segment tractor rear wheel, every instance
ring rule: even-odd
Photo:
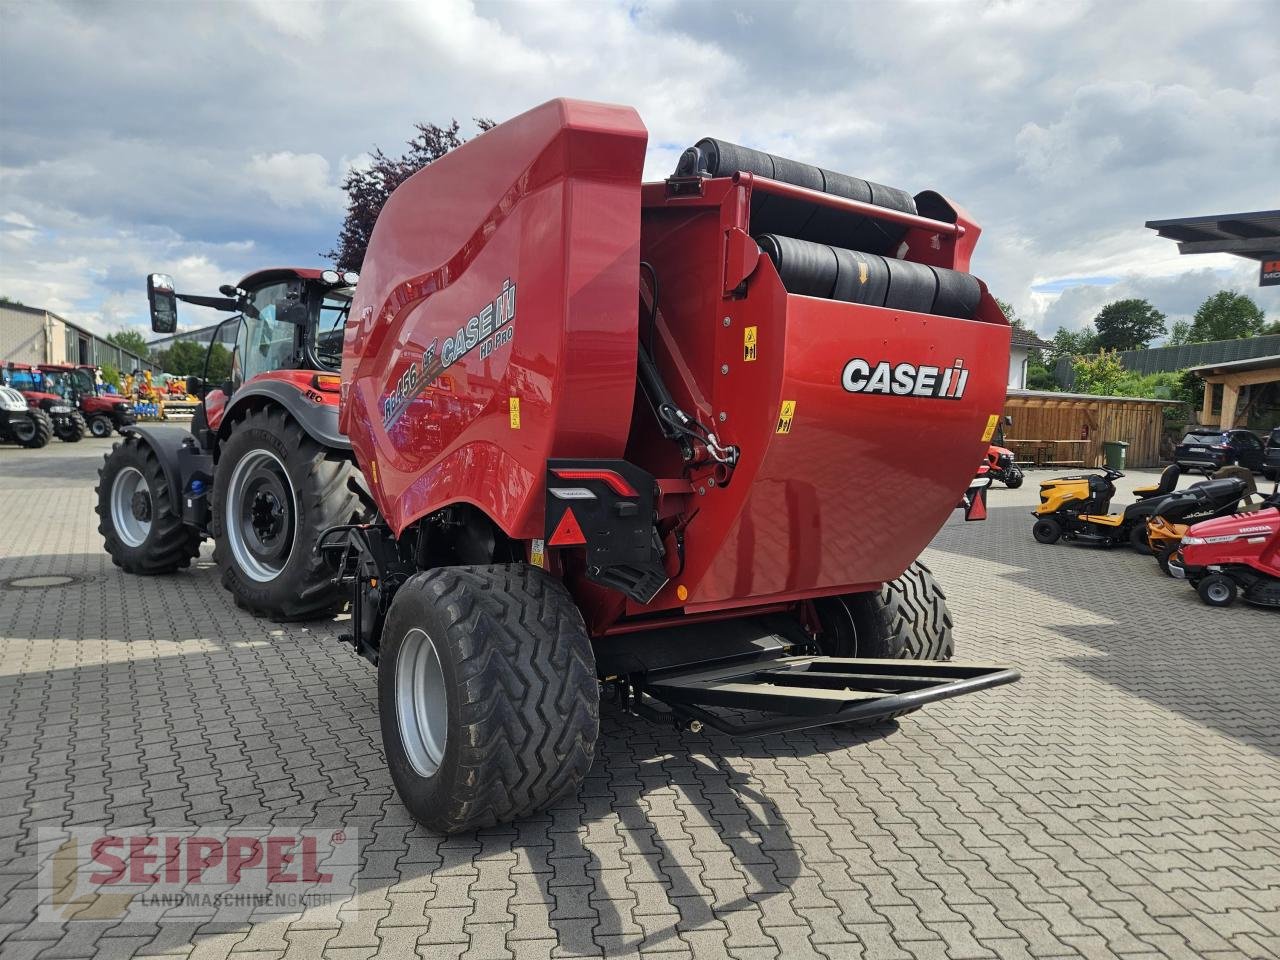
[[[1223,574],[1212,573],[1203,578],[1195,585],[1198,594],[1203,602],[1208,605],[1218,607],[1228,607],[1237,599],[1238,587],[1233,579]]]
[[[256,410],[234,426],[222,449],[215,474],[211,529],[215,541],[214,558],[220,568],[223,585],[231,591],[238,605],[254,614],[282,621],[316,619],[332,615],[341,607],[344,594],[332,583],[332,572],[313,549],[322,531],[331,526],[351,522],[357,515],[358,499],[348,486],[353,466],[344,454],[319,444],[281,409]]]
[[[96,511],[100,518],[98,529],[113,563],[130,573],[147,575],[171,573],[188,566],[198,554],[202,538],[196,528],[183,522],[173,501],[167,479],[158,459],[149,446],[133,435],[114,445],[99,471]]]
[[[71,443],[80,441],[85,434],[86,424],[82,415],[77,411],[73,411],[69,418],[59,423],[54,432],[61,441]]]
[[[944,594],[926,565],[916,560],[900,578],[884,585],[880,590],[822,599],[814,603],[824,630],[822,650],[827,656],[929,660],[949,660],[955,652],[952,625]]]
[[[28,418],[18,419],[11,422],[10,428],[19,444],[24,447],[34,449],[42,448],[50,442],[52,435],[52,423],[48,416],[40,409],[30,409]]]
[[[599,726],[599,689],[591,645],[580,613],[562,584],[541,570],[525,564],[439,568],[411,576],[396,592],[383,629],[378,668],[379,711],[384,750],[394,784],[409,813],[426,827],[445,834],[472,830],[525,817],[577,789],[591,765]]]

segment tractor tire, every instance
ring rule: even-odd
[[[1128,536],[1129,544],[1135,551],[1143,555],[1149,556],[1154,553],[1149,543],[1147,535],[1146,524],[1142,523],[1132,528]]]
[[[1200,599],[1207,605],[1217,607],[1226,607],[1231,605],[1237,597],[1238,589],[1236,582],[1229,577],[1222,574],[1212,573],[1202,578],[1195,586]]]
[[[222,446],[214,480],[210,530],[215,541],[214,554],[223,585],[232,593],[238,606],[254,614],[282,622],[325,618],[339,611],[345,594],[333,584],[333,573],[313,548],[324,529],[356,519],[359,501],[348,485],[353,466],[347,457],[316,442],[282,409],[253,411],[235,426]]]
[[[1055,518],[1043,518],[1036,521],[1033,526],[1033,535],[1037,542],[1044,544],[1054,544],[1061,538],[1063,531],[1061,525]]]
[[[98,528],[113,563],[129,573],[145,575],[168,574],[187,567],[198,554],[202,537],[195,527],[182,523],[177,503],[173,502],[168,482],[158,458],[149,446],[132,435],[114,444],[100,468],[95,511],[100,519]]]
[[[1158,548],[1155,554],[1158,563],[1163,573],[1167,576],[1172,577],[1173,575],[1169,565],[1170,558],[1175,554],[1180,544],[1180,541],[1170,541]]]
[[[110,416],[103,414],[99,414],[89,418],[87,426],[89,432],[93,437],[101,439],[110,437],[114,428],[113,422]]]
[[[876,591],[845,595],[816,601],[815,605],[824,630],[823,653],[829,656],[926,660],[949,660],[954,654],[952,623],[943,593],[926,564],[916,560],[902,576]]]
[[[55,433],[59,440],[70,443],[78,442],[84,437],[86,426],[83,416],[77,411],[73,411],[70,418],[70,422],[55,428]]]
[[[396,592],[383,629],[378,668],[379,713],[385,756],[396,789],[413,819],[439,833],[469,831],[525,817],[576,791],[591,765],[599,727],[599,690],[593,653],[582,617],[562,583],[537,568],[524,564],[438,568],[411,576]]]
[[[23,447],[31,449],[37,449],[45,447],[51,440],[53,432],[51,419],[41,410],[32,408],[29,412],[31,418],[26,421],[16,421],[11,424],[11,429],[17,442]]]

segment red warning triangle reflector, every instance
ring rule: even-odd
[[[976,521],[985,520],[987,517],[985,490],[975,490],[972,496],[970,507],[966,515],[965,519],[971,521]]]
[[[560,546],[585,545],[587,541],[572,509],[568,507],[548,541],[548,546]]]

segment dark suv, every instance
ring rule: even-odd
[[[1262,468],[1264,476],[1269,480],[1280,480],[1280,427],[1276,427],[1271,430],[1265,444],[1264,463]]]
[[[1202,470],[1206,475],[1224,466],[1235,464],[1256,471],[1263,471],[1264,446],[1262,441],[1253,433],[1244,429],[1223,430],[1211,427],[1200,427],[1190,430],[1176,448],[1174,460],[1184,470]]]

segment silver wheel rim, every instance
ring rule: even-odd
[[[107,421],[102,418],[94,418],[90,425],[90,431],[94,436],[99,438],[108,436],[111,432],[111,428]]]
[[[273,452],[263,449],[249,451],[236,465],[228,484],[224,512],[224,533],[236,564],[249,577],[259,583],[270,582],[280,575],[293,552],[298,512],[297,498],[283,463]],[[281,539],[271,551],[264,551],[261,541],[257,539],[254,523],[245,511],[252,510],[252,502],[246,503],[247,498],[256,498],[261,489],[258,482],[267,475],[278,481],[277,491],[281,507],[289,510],[286,527],[277,534]]]
[[[1210,599],[1216,603],[1224,603],[1230,597],[1230,592],[1227,586],[1220,582],[1215,582],[1210,584],[1206,592]]]
[[[404,637],[397,657],[395,687],[397,721],[401,742],[411,766],[422,777],[429,778],[437,772],[443,759],[447,730],[447,702],[444,676],[439,656],[433,642],[423,630],[414,627]]]
[[[150,513],[152,501],[149,487],[144,477],[136,467],[129,466],[122,469],[115,477],[111,491],[111,508],[112,522],[119,539],[129,547],[140,547],[148,537],[151,529]],[[139,516],[143,502],[145,506],[146,518]]]
[[[29,419],[16,421],[11,425],[15,436],[20,442],[26,442],[32,440],[35,436],[37,432],[35,420],[32,418],[27,418]]]

